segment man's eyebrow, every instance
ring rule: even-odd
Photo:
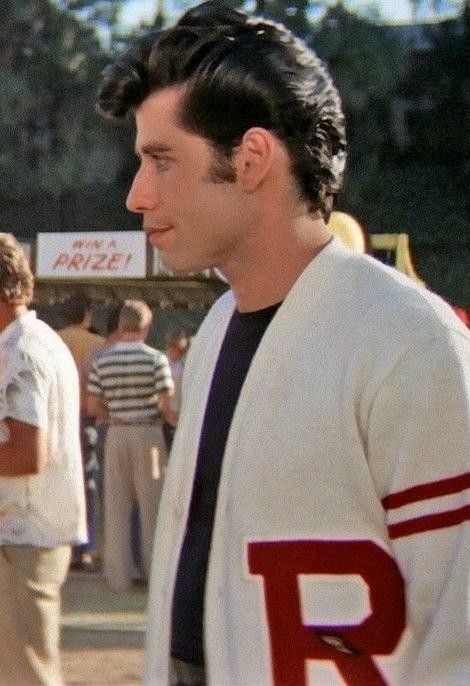
[[[135,152],[138,157],[142,155],[153,155],[157,154],[170,152],[172,148],[169,145],[157,143],[149,143],[144,145],[143,145],[141,149],[136,149]]]

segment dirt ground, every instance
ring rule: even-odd
[[[62,660],[64,679],[67,686],[102,686],[106,685],[121,686],[138,686],[141,682],[141,678],[143,663],[143,650],[139,648],[132,648],[125,647],[104,649],[92,648],[86,648],[66,649],[62,651]]]
[[[147,595],[145,589],[133,588],[126,592],[115,593],[111,591],[100,574],[81,572],[72,572],[68,578],[63,591],[62,636],[61,649],[64,680],[67,686],[136,686],[141,683],[144,654],[143,648],[146,619],[146,607]]]

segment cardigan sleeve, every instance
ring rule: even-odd
[[[401,355],[380,385],[371,407],[367,436],[367,452],[370,468],[383,504],[391,546],[405,582],[407,625],[421,648],[418,659],[405,683],[415,684],[467,684],[470,668],[470,651],[468,574],[470,559],[470,341],[458,331],[449,331],[446,335],[422,340]]]

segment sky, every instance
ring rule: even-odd
[[[377,6],[380,12],[381,17],[387,22],[404,22],[411,21],[411,3],[407,0],[371,0],[371,3],[366,0],[345,0],[345,5],[351,9],[357,11],[372,5]],[[157,4],[156,0],[127,0],[122,17],[123,23],[130,25],[137,25],[142,21],[148,21],[152,20],[155,13],[155,9]],[[431,9],[431,2],[427,2],[423,0],[418,17],[425,19],[433,16]],[[449,13],[452,7],[452,0],[444,0],[441,4],[443,14]],[[167,0],[168,11],[171,11],[172,5],[172,0]]]

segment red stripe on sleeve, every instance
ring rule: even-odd
[[[470,504],[459,509],[420,517],[394,524],[389,525],[388,530],[390,539],[395,539],[442,528],[446,528],[460,524],[465,521],[470,520]]]
[[[395,509],[413,503],[433,498],[440,497],[460,492],[470,487],[470,473],[466,473],[458,476],[412,487],[403,491],[391,494],[382,499],[382,504],[385,510]]]

